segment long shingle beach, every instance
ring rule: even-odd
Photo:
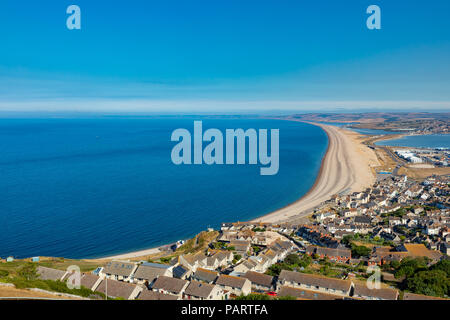
[[[314,185],[307,194],[297,201],[285,207],[266,215],[253,220],[257,222],[267,222],[272,223],[293,221],[311,214],[314,208],[330,198],[333,195],[345,192],[361,191],[373,184],[375,180],[375,176],[371,167],[378,165],[377,157],[373,151],[366,146],[357,141],[358,134],[352,131],[329,125],[314,123],[310,123],[321,127],[327,134],[329,142],[328,149],[322,163],[319,174]]]

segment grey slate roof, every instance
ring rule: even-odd
[[[325,277],[317,275],[308,274],[290,271],[286,270],[282,270],[280,274],[278,279],[310,286],[318,286],[324,288],[344,291],[345,292],[349,291],[351,286],[351,280],[343,280]]]
[[[218,274],[217,272],[201,268],[197,268],[196,272],[194,273],[193,278],[197,280],[208,282],[210,283],[215,281],[218,276]]]
[[[56,281],[57,280],[61,280],[64,275],[67,272],[59,270],[45,267],[41,266],[38,266],[36,270],[36,271],[38,275],[39,279],[44,280],[52,280]]]
[[[136,279],[142,279],[150,281],[148,282],[152,282],[159,276],[164,275],[169,267],[170,266],[155,264],[141,264],[143,265],[139,265],[133,277]]]
[[[343,298],[342,296],[334,295],[321,292],[318,292],[307,290],[285,286],[283,286],[277,295],[278,297],[282,297],[289,296],[294,297],[298,299],[311,300],[342,300]]]
[[[273,282],[274,278],[271,276],[261,273],[250,271],[248,271],[243,277],[248,279],[254,284],[269,287],[273,286]]]
[[[175,296],[158,292],[153,291],[149,290],[143,290],[139,295],[137,299],[138,300],[177,300],[178,298],[179,297]]]
[[[243,288],[244,285],[247,279],[245,278],[238,277],[226,275],[221,274],[216,281],[217,286],[218,285],[227,286],[234,288]]]
[[[113,280],[109,279],[104,279],[100,284],[96,290],[97,291],[106,294],[106,280],[107,282],[107,295],[110,297],[118,298],[118,297],[126,299],[128,299],[137,286],[135,285],[120,281]]]
[[[398,291],[393,289],[386,288],[374,289],[369,289],[365,283],[363,284],[359,283],[355,283],[354,292],[354,296],[359,297],[369,297],[386,300],[397,300],[398,296]]]
[[[132,263],[117,261],[109,261],[104,267],[104,268],[103,272],[107,274],[112,274],[114,275],[127,277],[130,276],[136,264]]]
[[[213,285],[200,282],[196,281],[191,281],[185,291],[185,294],[197,297],[203,298],[207,298],[211,293],[215,286]]]
[[[160,289],[171,292],[176,294],[181,293],[188,281],[180,279],[163,276],[159,276],[158,278],[152,286],[152,290],[153,289],[159,290]]]

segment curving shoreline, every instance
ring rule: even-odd
[[[298,200],[282,208],[261,217],[252,220],[252,222],[266,222],[270,223],[289,222],[302,218],[311,214],[314,209],[325,201],[330,199],[334,195],[346,192],[361,191],[374,183],[375,177],[370,167],[376,164],[375,155],[370,155],[371,151],[353,138],[358,134],[333,126],[318,123],[308,122],[309,123],[321,127],[326,133],[328,137],[328,148],[322,162],[319,173],[314,184],[308,192]]]
[[[375,177],[370,167],[376,164],[376,155],[368,148],[355,139],[360,135],[354,132],[333,126],[319,123],[307,122],[307,123],[318,126],[324,130],[328,138],[328,145],[327,150],[321,162],[321,166],[315,182],[308,192],[298,200],[280,209],[252,220],[252,222],[267,222],[271,223],[290,222],[300,219],[311,214],[314,208],[330,198],[335,194],[347,191],[361,191],[373,184]],[[98,258],[101,259],[131,259],[157,253],[160,247],[156,247],[107,257]]]

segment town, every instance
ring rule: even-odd
[[[314,300],[355,299],[397,300],[432,299],[444,299],[448,297],[448,284],[450,241],[450,212],[447,208],[450,203],[450,176],[431,176],[421,182],[410,180],[405,176],[389,176],[376,182],[372,187],[360,192],[344,195],[336,195],[317,208],[311,216],[301,223],[286,222],[277,224],[244,222],[223,223],[218,231],[210,229],[199,234],[195,238],[164,247],[153,258],[108,261],[91,272],[82,273],[80,281],[81,287],[89,292],[88,297],[95,298],[153,300],[218,300],[245,299],[256,296],[261,299],[307,299]],[[32,265],[37,280],[63,282],[73,278],[70,272],[48,267],[42,260],[42,264],[30,262],[22,267]],[[367,281],[374,267],[380,270],[380,289],[368,288]],[[4,276],[1,282],[8,282]]]

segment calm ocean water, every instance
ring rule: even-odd
[[[276,176],[260,176],[259,165],[174,166],[171,161],[170,152],[175,143],[170,141],[171,132],[177,128],[187,128],[192,132],[194,118],[159,118],[105,117],[85,119],[0,119],[0,257],[11,255],[16,257],[45,256],[62,256],[72,258],[96,257],[143,249],[190,237],[209,226],[217,228],[221,222],[245,221],[270,212],[294,201],[307,192],[314,182],[327,146],[326,134],[319,128],[308,124],[273,120],[227,119],[202,119],[204,129],[209,128],[280,128],[280,170]]]
[[[385,140],[374,143],[377,145],[388,146],[397,146],[412,147],[421,148],[419,147],[428,148],[450,148],[450,135],[441,134],[443,135],[424,135],[406,136],[402,138],[390,140]]]

